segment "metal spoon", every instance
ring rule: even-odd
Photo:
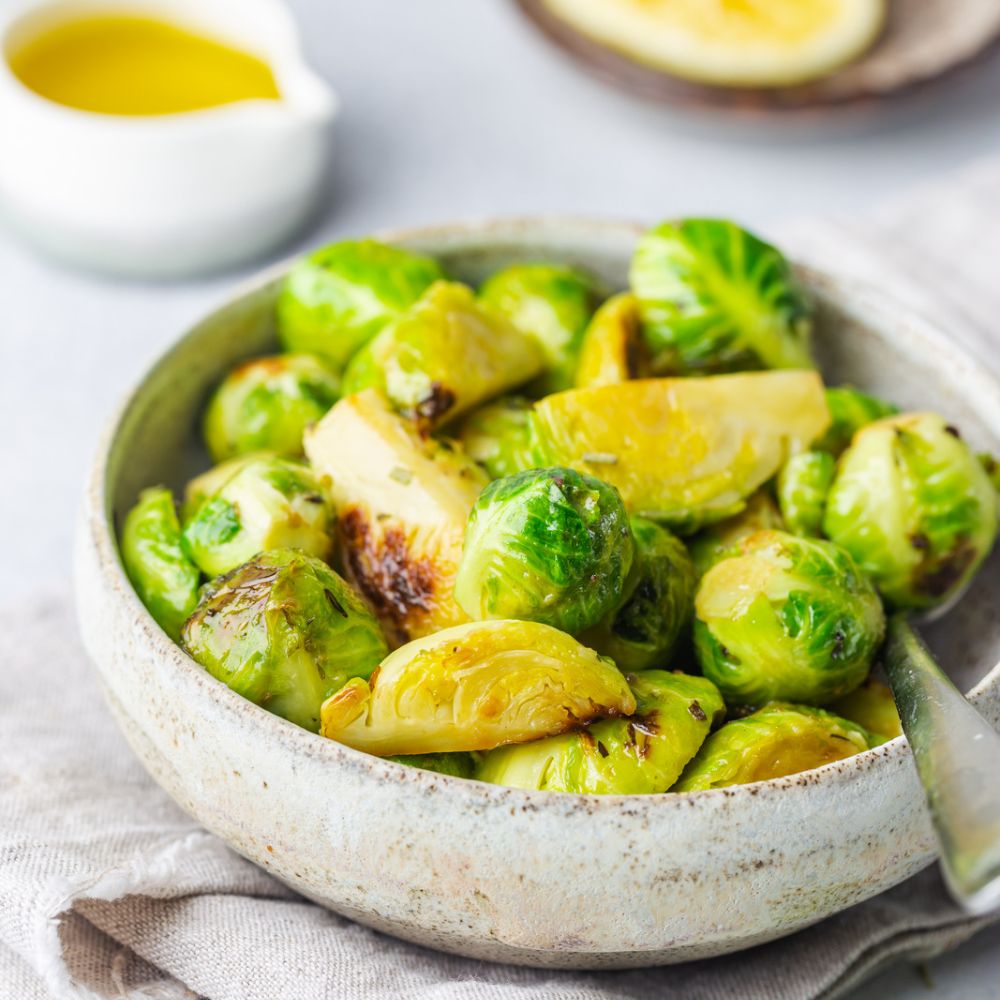
[[[952,896],[968,913],[981,914],[1000,906],[1000,737],[948,679],[915,631],[906,616],[899,614],[890,618],[884,659],[886,672],[927,799],[940,846],[943,878]]]

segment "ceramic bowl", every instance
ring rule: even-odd
[[[322,190],[330,153],[330,129],[338,107],[335,95],[303,62],[296,25],[281,0],[26,0],[0,14],[0,206],[9,221],[32,242],[55,256],[87,268],[130,276],[167,277],[200,273],[254,259],[290,237],[308,219]],[[23,45],[61,22],[109,12],[162,19],[262,57],[273,69],[281,100],[250,100],[178,114],[133,117],[82,112],[44,99],[26,87],[11,71],[8,58]]]
[[[271,310],[281,274],[273,272],[249,287],[186,334],[141,381],[114,420],[94,463],[78,545],[78,601],[82,631],[115,717],[149,772],[182,807],[239,852],[312,900],[374,928],[435,948],[496,961],[566,968],[643,966],[718,955],[786,935],[897,884],[933,860],[933,836],[908,748],[903,738],[841,762],[780,780],[684,795],[605,797],[526,792],[457,779],[386,762],[313,735],[247,702],[207,675],[160,631],[134,593],[122,569],[113,531],[141,487],[162,481],[177,487],[207,462],[197,438],[198,413],[210,389],[233,363],[275,347]],[[915,408],[934,406],[955,421],[974,445],[1000,451],[1000,387],[937,331],[872,289],[803,269],[819,303],[818,347],[825,372]],[[524,220],[382,234],[386,240],[436,255],[449,272],[472,283],[513,260],[548,258],[584,266],[614,286],[622,286],[639,228],[610,222]],[[953,675],[993,723],[1000,722],[1000,574],[995,556],[960,605],[925,634]]]

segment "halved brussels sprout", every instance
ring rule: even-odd
[[[610,662],[562,632],[538,623],[518,621],[469,622],[408,643],[387,656],[369,682],[353,679],[322,705],[322,735],[379,756],[482,750],[553,735],[601,718],[633,714],[636,702],[622,673]]]
[[[810,300],[781,252],[728,220],[688,219],[675,223],[665,222],[645,233],[637,245],[630,271],[630,285],[636,297],[646,339],[654,356],[655,371],[662,374],[704,373],[763,368],[813,368],[810,350],[812,311]]]
[[[226,573],[263,551],[279,548],[295,548],[325,560],[331,553],[334,516],[317,476],[304,464],[276,457],[264,457],[246,463],[209,499],[203,502],[182,529],[183,547],[191,559],[210,577]]]
[[[345,372],[342,389],[344,396],[371,387],[382,389],[397,410],[428,428],[439,426],[458,415],[533,378],[543,369],[544,357],[537,343],[503,318],[482,308],[466,285],[438,281],[406,313],[384,329],[354,356]]]
[[[862,686],[826,706],[828,710],[861,726],[885,742],[902,734],[901,722],[891,690],[887,685],[869,676]]]
[[[462,752],[460,753],[440,753],[392,756],[386,758],[401,764],[452,776],[470,779],[474,777],[477,765],[476,754]]]
[[[840,459],[837,474],[828,497],[823,526],[825,534],[849,551],[863,571],[874,579],[888,603],[898,609],[927,609],[948,601],[964,588],[992,548],[997,532],[997,495],[985,470],[954,427],[934,413],[912,413],[883,419],[861,429]]]
[[[272,451],[259,451],[237,456],[214,466],[190,480],[185,487],[181,509],[181,519],[184,524],[191,519],[203,503],[214,495],[239,471],[248,464],[259,459],[276,457]]]
[[[636,378],[643,378],[651,374],[649,353],[641,333],[636,299],[631,293],[622,293],[609,299],[597,310],[585,332],[579,355],[575,381],[577,388],[613,384]]]
[[[573,268],[563,265],[536,263],[513,265],[493,274],[479,289],[479,299],[483,305],[510,320],[516,327],[536,340],[545,357],[545,371],[535,387],[542,395],[572,386],[581,342],[588,323],[598,303],[597,291],[591,278]]]
[[[288,274],[277,302],[277,322],[279,339],[286,350],[312,352],[326,359],[336,373],[341,372],[351,357],[388,323],[409,308],[433,282],[445,277],[434,259],[371,240],[348,240],[325,247],[300,260]]]
[[[245,698],[306,729],[318,732],[321,704],[351,678],[367,678],[389,650],[377,622],[363,600],[328,565],[302,552],[281,549],[260,554],[220,580],[207,592],[183,628],[183,646],[206,670]]]
[[[617,604],[599,623],[582,634],[579,638],[587,645],[612,659],[622,671],[638,671],[665,666],[681,631],[692,620],[695,583],[695,572],[684,544],[662,526],[634,516],[630,522],[635,544],[635,558],[621,598]]]
[[[741,511],[746,497],[778,471],[788,456],[806,448],[827,428],[829,418],[820,377],[812,372],[768,372],[699,378],[638,380],[559,393],[536,402],[531,419],[540,464],[566,466],[601,477],[619,490],[630,512],[665,523],[679,531],[689,531]]]
[[[165,632],[176,641],[183,623],[197,604],[200,579],[199,568],[186,556],[181,544],[181,531],[171,491],[161,486],[143,490],[138,501],[125,518],[120,539],[121,555],[126,572],[143,604]]]
[[[488,480],[482,469],[463,454],[459,446],[420,435],[413,424],[393,412],[385,398],[373,389],[343,399],[305,435],[306,451],[317,474],[327,479],[338,514],[338,537],[347,575],[369,600],[394,642],[404,642],[468,620],[454,599],[454,584],[469,512]]]
[[[784,530],[784,523],[776,502],[767,488],[761,488],[747,499],[745,508],[737,515],[712,524],[698,532],[689,542],[688,548],[697,576],[701,577],[714,564],[724,558],[739,553],[739,542],[761,530],[771,529]]]
[[[885,417],[898,414],[898,408],[893,404],[849,386],[826,388],[826,397],[831,417],[831,425],[821,439],[815,443],[815,449],[828,452],[836,458],[849,446],[856,432],[866,425]]]
[[[619,602],[633,561],[634,545],[627,515],[617,490],[601,481],[564,468],[530,470],[489,483],[470,513],[461,560],[455,582],[455,599],[471,619],[517,619],[541,622],[574,634],[595,624]]]
[[[854,723],[821,709],[798,705],[772,703],[745,717],[727,722],[707,739],[671,791],[690,792],[768,780],[798,773],[849,757],[878,745],[882,740]]]
[[[628,718],[602,720],[582,729],[535,741],[499,748],[486,754],[474,775],[480,780],[508,787],[583,794],[659,794],[669,790],[725,711],[718,689],[706,679],[658,670],[648,670],[627,677],[636,701],[636,713]]]
[[[777,497],[783,519],[787,530],[796,535],[817,537],[821,535],[823,518],[827,496],[835,474],[835,461],[833,456],[826,451],[811,450],[790,457],[780,471],[777,482]]]
[[[214,462],[221,462],[242,454],[264,450],[291,457],[302,455],[302,434],[307,425],[321,418],[338,397],[338,380],[317,356],[306,354],[286,354],[254,359],[238,366],[229,373],[213,394],[205,411],[203,430],[205,442]]]
[[[463,420],[456,434],[468,455],[482,466],[492,479],[501,478],[533,467],[535,463],[531,442],[529,415],[532,405],[531,401],[521,396],[505,396],[474,411]]]
[[[884,614],[877,592],[846,551],[829,541],[799,538],[781,531],[761,531],[740,542],[739,553],[715,564],[702,578],[695,599],[694,643],[704,675],[717,684],[728,704],[757,705],[775,699],[819,705],[849,692],[863,683],[885,632]]]

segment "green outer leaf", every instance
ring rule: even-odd
[[[277,302],[277,322],[279,339],[286,350],[312,352],[325,358],[335,372],[341,372],[351,357],[391,320],[409,308],[433,282],[445,278],[440,266],[431,258],[370,240],[348,240],[325,247],[300,260],[288,275]]]
[[[831,417],[831,424],[825,435],[814,444],[815,449],[828,452],[836,458],[849,446],[856,432],[865,426],[881,418],[898,414],[898,408],[894,405],[850,386],[827,387],[825,394]]]
[[[748,498],[745,509],[733,517],[711,524],[697,533],[687,544],[697,577],[701,577],[716,563],[722,559],[738,553],[740,543],[758,530],[774,529],[783,530],[785,526],[779,510],[769,491],[763,487]]]
[[[532,387],[541,395],[569,388],[573,385],[578,355],[585,331],[598,303],[598,295],[593,281],[583,273],[567,266],[541,263],[513,265],[493,274],[479,290],[479,300],[484,306],[499,313],[537,341],[546,358],[546,371]]]
[[[122,530],[120,542],[122,559],[127,573],[140,598],[156,621],[172,639],[177,640],[183,623],[197,604],[200,573],[197,567],[182,550],[180,528],[172,492],[162,486],[144,490],[126,518]]]
[[[630,271],[630,285],[637,298],[644,334],[655,357],[654,368],[662,374],[707,373],[759,368],[814,368],[810,347],[812,306],[781,252],[730,221],[708,219],[689,219],[676,223],[665,222],[645,233],[638,243]]]
[[[475,776],[481,780],[510,787],[585,794],[657,794],[667,791],[702,744],[712,728],[724,715],[723,701],[715,686],[703,678],[651,669],[628,677],[637,702],[637,711],[631,718],[602,720],[581,730],[532,742],[500,748],[486,753]]]
[[[885,618],[877,592],[846,551],[829,541],[799,538],[783,532],[763,530],[742,541],[739,554],[720,561],[703,576],[696,596],[695,647],[703,673],[717,684],[728,704],[755,705],[778,699],[818,705],[850,692],[864,681],[884,634]]]
[[[477,765],[477,755],[469,752],[443,752],[426,754],[390,756],[386,759],[402,764],[447,775],[464,778],[474,778]]]
[[[835,474],[835,461],[831,454],[821,451],[808,451],[790,457],[779,473],[777,484],[777,499],[787,530],[794,534],[809,537],[819,537],[822,532],[822,525],[827,496]]]
[[[596,623],[618,602],[633,561],[634,543],[624,506],[616,490],[600,480],[566,469],[531,470],[492,482],[483,490],[470,515],[454,593],[461,608],[475,620],[516,619],[541,622],[574,634]]]
[[[208,672],[245,698],[307,729],[318,732],[322,702],[353,677],[367,678],[389,651],[377,621],[359,595],[326,564],[299,551],[279,549],[259,555],[220,580],[206,594],[183,628],[183,646]]]
[[[460,424],[457,434],[468,456],[480,464],[494,480],[532,468],[536,466],[529,415],[533,403],[524,396],[505,396],[473,411]]]

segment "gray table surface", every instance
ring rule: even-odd
[[[1000,59],[924,94],[889,106],[796,121],[746,121],[691,115],[647,104],[593,82],[535,35],[506,0],[366,0],[293,0],[310,60],[333,83],[343,100],[329,200],[317,213],[314,226],[272,259],[332,238],[382,227],[502,214],[561,213],[656,220],[661,217],[695,213],[729,215],[767,232],[791,217],[820,213],[860,215],[908,186],[1000,149]],[[128,385],[166,345],[237,282],[241,274],[218,275],[184,284],[131,284],[68,271],[46,261],[0,230],[0,524],[7,525],[0,603],[69,577],[72,529],[85,470],[101,426]],[[993,930],[930,965],[933,991],[907,966],[885,973],[859,994],[859,998],[983,998],[1000,996],[1000,930]]]

